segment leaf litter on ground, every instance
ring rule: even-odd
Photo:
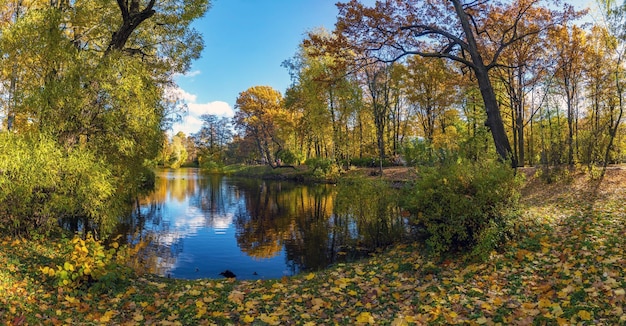
[[[524,236],[508,244],[503,252],[494,252],[488,262],[470,263],[461,258],[432,261],[422,255],[420,245],[399,245],[359,262],[335,265],[327,270],[267,281],[209,280],[172,280],[150,275],[134,275],[121,286],[109,291],[71,290],[56,287],[41,277],[39,268],[57,259],[53,244],[42,240],[0,239],[0,286],[0,323],[10,325],[65,325],[69,324],[122,325],[240,325],[329,325],[333,324],[380,325],[520,325],[539,324],[562,325],[626,325],[625,303],[626,299],[626,207],[623,203],[626,196],[626,171],[609,170],[601,184],[580,173],[567,180],[547,185],[531,177],[524,190]]]

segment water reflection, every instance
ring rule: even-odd
[[[142,240],[149,243],[140,257],[140,264],[145,271],[180,278],[220,278],[219,273],[227,269],[234,271],[239,279],[276,278],[306,270],[323,268],[334,262],[355,257],[377,246],[386,245],[405,236],[405,224],[397,212],[393,194],[381,193],[380,185],[371,184],[313,185],[304,185],[287,182],[232,178],[214,175],[202,175],[195,169],[157,170],[156,190],[140,200],[138,208],[120,231],[127,234],[135,241]]]

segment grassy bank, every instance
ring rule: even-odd
[[[30,325],[93,324],[157,324],[161,325],[226,324],[278,325],[287,324],[381,324],[386,325],[459,324],[550,324],[613,325],[626,324],[625,304],[626,270],[626,207],[623,203],[626,196],[626,171],[610,170],[602,183],[598,184],[584,175],[576,175],[548,186],[531,177],[524,191],[525,225],[526,235],[484,263],[469,263],[454,258],[433,262],[421,255],[418,246],[399,246],[356,263],[335,266],[324,271],[271,281],[200,280],[196,281],[170,280],[147,275],[133,275],[104,289],[70,290],[58,287],[41,273],[40,267],[59,260],[55,244],[39,240],[24,241],[7,237],[0,242],[0,312],[0,324]]]

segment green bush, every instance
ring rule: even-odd
[[[360,167],[379,167],[380,165],[380,158],[376,157],[365,157],[363,158],[353,158],[349,160],[349,165]],[[393,166],[393,162],[391,162],[387,157],[383,162],[383,167],[386,167]]]
[[[115,179],[106,165],[85,149],[65,150],[53,141],[41,135],[19,135],[7,133],[0,133],[0,231],[26,235],[33,231],[45,233],[52,229],[60,219],[81,219],[93,223],[103,233],[110,231],[117,220],[120,206],[115,196]]]
[[[121,246],[116,242],[112,242],[108,248],[88,233],[85,239],[75,235],[73,239],[63,239],[59,242],[57,250],[64,259],[59,265],[45,266],[38,267],[40,271],[45,278],[52,279],[57,287],[71,289],[97,285],[96,288],[109,289],[118,285],[124,281],[132,271],[126,264],[129,258],[133,254],[133,250],[125,246]]]
[[[282,164],[291,165],[298,164],[299,160],[298,156],[291,151],[287,149],[288,150],[282,150],[276,154],[278,160],[279,158],[282,162]]]
[[[519,190],[520,183],[513,170],[504,163],[493,161],[483,161],[481,162],[456,162],[437,167],[422,168],[420,178],[405,197],[405,206],[415,214],[417,224],[423,226],[427,234],[427,248],[436,256],[456,250],[469,250],[471,258],[486,259],[492,251],[514,234],[514,224],[518,216]]]
[[[319,158],[311,158],[306,160],[305,164],[312,170],[312,174],[314,178],[326,180],[331,181],[336,181],[341,173],[341,168],[336,163],[329,159]]]
[[[203,160],[200,166],[201,170],[208,173],[220,173],[223,169],[224,165],[222,163],[216,162],[212,160]]]

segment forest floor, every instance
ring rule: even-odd
[[[582,173],[573,173],[547,185],[527,171],[529,178],[523,190],[524,237],[507,245],[503,252],[494,252],[488,262],[472,263],[459,258],[431,261],[421,254],[419,245],[399,245],[355,263],[339,264],[323,271],[268,281],[208,280],[191,281],[166,279],[148,275],[133,275],[120,286],[101,291],[59,288],[44,276],[40,267],[58,260],[54,244],[42,240],[0,239],[0,310],[0,324],[17,325],[111,324],[120,325],[226,325],[231,324],[272,325],[294,324],[311,325],[353,324],[412,325],[434,324],[493,325],[626,325],[626,204],[626,170],[610,169],[601,183]]]

